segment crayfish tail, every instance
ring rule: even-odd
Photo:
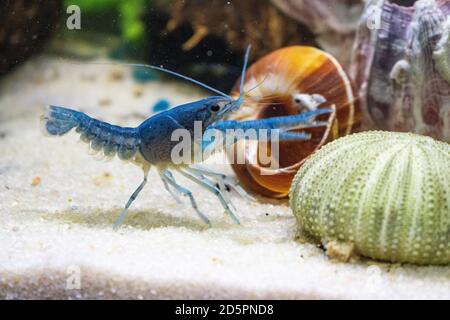
[[[111,158],[116,155],[123,160],[132,160],[138,153],[141,141],[137,128],[129,128],[117,126],[92,118],[84,113],[74,110],[62,107],[54,106],[50,106],[47,113],[41,118],[41,122],[44,133],[53,136],[61,136],[76,128],[76,132],[80,134],[81,141],[89,144],[90,149],[96,153],[102,152],[105,158]]]
[[[49,106],[46,113],[41,118],[41,128],[44,134],[52,136],[60,136],[65,134],[78,125],[79,121],[73,116],[76,111],[66,108],[53,106]]]

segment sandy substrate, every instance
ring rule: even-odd
[[[232,195],[243,225],[237,227],[224,214],[216,198],[178,176],[179,182],[193,190],[202,211],[207,213],[215,227],[206,229],[188,204],[179,206],[165,191],[155,172],[150,175],[150,183],[136,202],[119,233],[112,230],[112,224],[131,193],[141,181],[142,174],[138,168],[115,159],[109,162],[97,161],[86,153],[86,147],[79,143],[75,134],[53,139],[42,136],[39,129],[39,117],[46,103],[78,108],[96,117],[116,124],[134,126],[150,114],[150,106],[160,98],[168,98],[173,105],[200,98],[201,94],[188,86],[173,82],[134,83],[128,69],[119,67],[60,65],[44,57],[27,64],[3,80],[0,89],[0,298],[240,298],[311,299],[346,298],[427,298],[450,299],[450,267],[415,267],[363,262],[352,264],[333,263],[314,245],[294,242],[295,221],[286,203],[261,199],[257,204]],[[229,172],[229,167],[222,165],[219,169]]]

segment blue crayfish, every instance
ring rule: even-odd
[[[127,211],[146,184],[149,170],[152,166],[157,169],[166,189],[176,198],[180,194],[189,197],[192,206],[198,215],[206,224],[210,225],[210,220],[201,212],[191,191],[178,184],[172,172],[174,170],[189,179],[195,182],[218,197],[223,207],[236,224],[240,224],[229,200],[224,194],[224,186],[228,185],[238,190],[239,186],[234,184],[227,176],[192,164],[176,163],[172,160],[172,150],[178,142],[172,140],[172,135],[175,130],[182,129],[194,134],[194,124],[200,121],[203,135],[209,130],[216,130],[224,132],[230,129],[250,129],[276,131],[280,140],[307,140],[309,136],[301,132],[291,132],[295,129],[321,125],[314,121],[316,116],[331,112],[331,109],[319,109],[297,115],[241,122],[224,120],[232,113],[239,109],[244,100],[244,82],[250,49],[248,46],[245,56],[240,85],[240,96],[236,99],[207,85],[193,79],[159,67],[146,65],[138,65],[165,72],[192,82],[217,94],[211,97],[179,106],[152,116],[135,128],[129,128],[112,125],[92,118],[84,113],[74,110],[57,106],[50,106],[47,113],[42,117],[42,122],[45,132],[54,136],[61,136],[76,128],[76,132],[81,134],[81,140],[89,144],[94,151],[103,152],[105,156],[113,156],[117,154],[120,159],[130,161],[143,169],[144,175],[143,181],[131,196],[114,225],[115,229],[119,227],[125,218]],[[204,141],[199,141],[202,146]]]

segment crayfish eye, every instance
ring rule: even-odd
[[[218,105],[215,105],[211,106],[210,110],[213,112],[218,112],[220,110],[220,106]]]

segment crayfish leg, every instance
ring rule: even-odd
[[[212,184],[207,180],[206,179],[202,179],[202,177],[184,170],[180,169],[178,171],[184,176],[190,180],[198,184],[215,195],[220,201],[225,211],[231,218],[235,223],[239,225],[240,223],[239,219],[238,219],[234,213],[231,208],[232,204],[228,201],[227,201],[220,189],[219,189]]]
[[[195,199],[191,191],[184,187],[183,187],[177,183],[172,174],[169,170],[163,170],[161,171],[160,172],[160,176],[163,181],[164,182],[173,187],[181,194],[188,197],[190,199],[191,205],[198,215],[202,221],[203,221],[210,227],[211,227],[211,223],[210,221],[199,209]]]

